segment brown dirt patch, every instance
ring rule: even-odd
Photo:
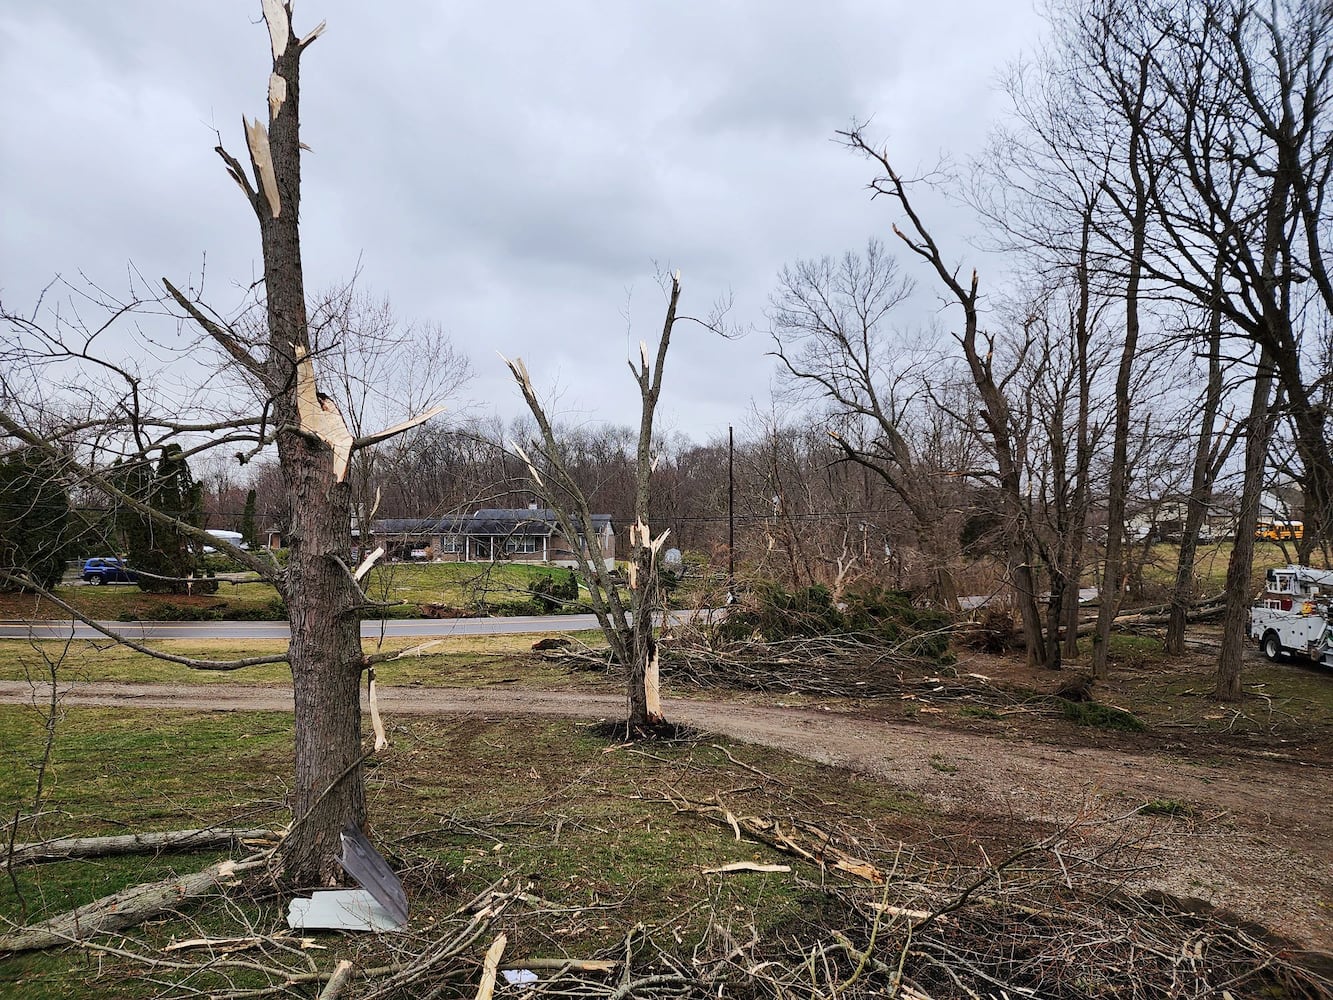
[[[1306,948],[1333,952],[1333,867],[1327,845],[1333,841],[1333,757],[1317,723],[1312,731],[1271,715],[1261,719],[1262,698],[1243,706],[1250,721],[1219,732],[1216,704],[1199,698],[1199,726],[1189,721],[1139,734],[1082,729],[1056,718],[1023,711],[993,719],[964,715],[956,705],[905,717],[902,705],[829,701],[799,709],[767,704],[668,700],[667,717],[700,729],[857,771],[921,797],[960,830],[994,824],[1054,825],[1114,819],[1103,835],[1138,839],[1149,863],[1130,888],[1153,888],[1220,906],[1268,927]],[[382,688],[381,708],[385,715],[463,713],[485,716],[531,715],[613,719],[624,713],[623,697],[574,690]],[[94,684],[76,685],[65,698],[65,704],[108,704],[149,709],[288,710],[291,694],[280,687]],[[1016,691],[1050,689],[1056,681],[1005,659],[969,657],[959,668],[986,675]],[[1132,707],[1154,683],[1166,683],[1160,668],[1155,675],[1125,669],[1100,697]],[[27,701],[27,684],[0,683],[0,701]],[[1172,672],[1171,684],[1190,684],[1191,672]],[[1156,816],[1136,811],[1148,802],[1158,804]],[[1179,806],[1174,815],[1160,814],[1164,806]]]

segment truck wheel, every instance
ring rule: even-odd
[[[1268,631],[1262,638],[1260,648],[1264,657],[1270,661],[1277,661],[1283,651],[1283,648],[1276,633],[1272,631]]]

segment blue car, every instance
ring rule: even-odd
[[[137,582],[137,573],[127,568],[119,558],[111,557],[97,557],[85,560],[82,570],[82,580],[95,585],[104,585],[109,582]]]

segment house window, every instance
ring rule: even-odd
[[[443,553],[454,554],[463,552],[463,540],[460,536],[454,535],[443,535],[440,540],[440,551]]]
[[[532,536],[509,537],[505,544],[505,551],[514,554],[536,554],[539,550],[539,539]]]

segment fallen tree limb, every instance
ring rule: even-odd
[[[619,965],[619,961],[563,958],[528,957],[501,964],[499,969],[506,970],[528,969],[534,971],[563,971],[601,973],[614,971]]]
[[[318,1000],[337,1000],[341,995],[350,981],[353,969],[353,963],[345,959],[338,962],[335,970],[318,996]]]
[[[691,813],[721,824],[735,831],[739,840],[742,833],[783,853],[800,858],[824,870],[837,870],[873,884],[883,884],[884,876],[880,868],[871,862],[848,853],[835,845],[833,834],[803,820],[791,820],[786,830],[778,820],[752,816],[737,816],[720,803],[716,805],[696,804],[668,797],[667,801],[680,813]]]
[[[0,954],[44,949],[83,941],[92,935],[120,931],[177,910],[182,904],[207,894],[239,873],[263,866],[272,852],[265,851],[239,862],[230,860],[213,865],[201,872],[131,887],[37,924],[18,928],[0,937]]]
[[[48,841],[14,844],[9,863],[15,867],[77,859],[129,854],[208,849],[246,842],[274,839],[274,834],[268,829],[207,828],[101,837],[64,837]]]

